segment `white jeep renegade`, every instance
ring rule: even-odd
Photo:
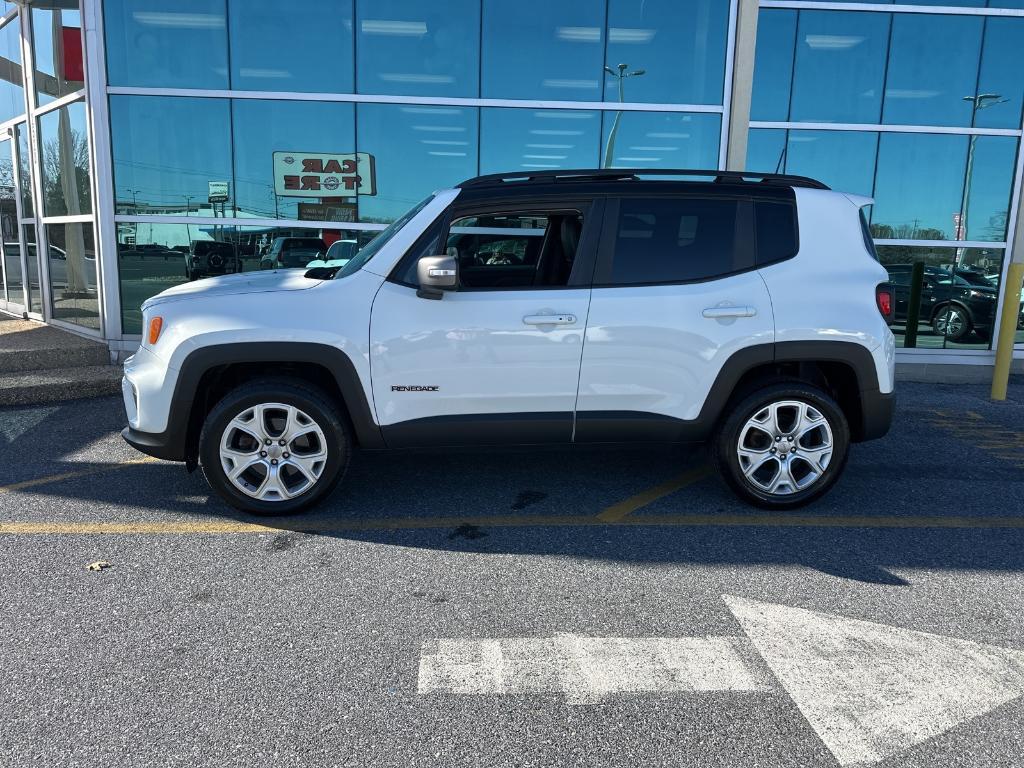
[[[292,513],[326,497],[344,475],[352,450],[436,446],[706,441],[727,484],[745,501],[780,510],[806,503],[828,491],[843,470],[850,443],[885,435],[893,413],[894,339],[888,327],[893,300],[860,209],[871,202],[802,177],[691,171],[601,170],[483,176],[430,196],[377,236],[341,268],[288,269],[228,275],[177,286],[145,302],[142,347],[126,362],[123,390],[129,425],[122,434],[129,443],[150,455],[202,467],[211,485],[229,504],[256,514]]]

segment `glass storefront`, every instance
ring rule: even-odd
[[[897,287],[897,344],[907,347],[989,349],[1010,228],[1024,94],[1024,70],[1015,64],[1024,43],[1024,17],[927,13],[807,9],[761,8],[747,162],[751,170],[788,172],[817,177],[834,188],[875,198],[867,213],[879,258]],[[918,287],[911,305],[918,310],[917,323],[905,313],[912,274]]]
[[[0,189],[0,226],[3,232],[2,253],[4,283],[0,298],[0,309],[69,325],[100,336],[103,331],[97,250],[93,222],[93,167],[88,112],[85,94],[85,64],[82,16],[77,0],[40,0],[29,7],[5,7],[0,36],[0,57],[12,64],[0,71],[0,131]]]
[[[565,0],[458,0],[434,6],[413,0],[300,0],[287,6],[264,0],[40,0],[25,7],[0,4],[0,57],[11,62],[11,76],[0,78],[0,190],[4,306],[117,339],[138,335],[141,302],[174,283],[315,258],[336,243],[348,254],[432,191],[478,174],[592,167],[724,168],[729,151],[731,72],[754,64],[746,169],[810,175],[837,189],[875,198],[866,212],[878,255],[897,287],[917,278],[913,318],[902,304],[896,327],[900,346],[973,354],[988,350],[1012,233],[1024,99],[1024,70],[1016,64],[1024,44],[1024,0],[936,0],[908,5],[877,0],[845,6],[778,0],[758,12],[756,47],[732,52],[737,0]],[[102,35],[102,60],[91,70],[81,31],[92,19]],[[107,80],[87,92],[88,72],[103,71]],[[106,309],[102,290],[118,285]],[[109,158],[109,167],[95,168],[94,157]]]

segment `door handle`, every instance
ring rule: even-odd
[[[570,325],[576,322],[576,316],[571,314],[563,313],[564,314],[541,315],[528,315],[523,317],[524,324],[531,325]]]
[[[717,306],[713,307],[705,308],[702,313],[703,317],[714,319],[752,317],[757,314],[756,308],[749,306]]]

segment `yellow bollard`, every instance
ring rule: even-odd
[[[1005,400],[1007,396],[1008,381],[1013,355],[1017,322],[1020,309],[1022,282],[1024,278],[1024,262],[1014,262],[1009,265],[1007,276],[1006,290],[1004,291],[1000,325],[997,339],[996,356],[990,397],[995,400]]]

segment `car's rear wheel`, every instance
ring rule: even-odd
[[[345,473],[351,453],[351,441],[344,419],[326,394],[304,382],[286,379],[266,379],[247,384],[228,393],[208,414],[200,439],[200,458],[204,473],[211,486],[226,502],[239,509],[258,515],[279,515],[299,512],[317,503],[330,493]]]
[[[804,505],[822,496],[834,485],[845,465],[850,440],[849,427],[843,412],[829,395],[813,386],[797,382],[771,385],[746,397],[732,409],[720,427],[714,445],[715,461],[725,481],[739,497],[754,505],[771,509],[789,509]]]

